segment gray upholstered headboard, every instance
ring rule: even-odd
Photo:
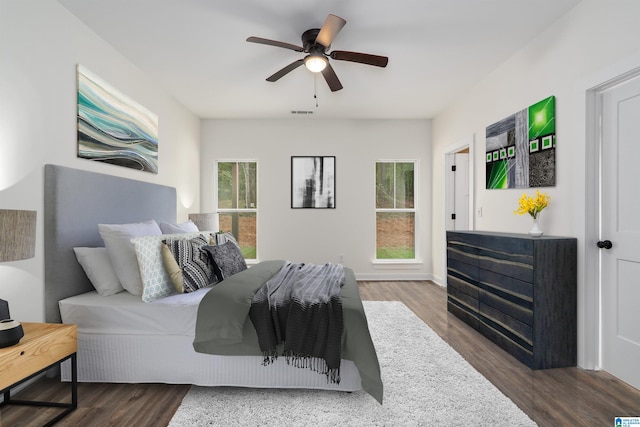
[[[53,323],[61,323],[58,301],[67,297],[91,291],[93,287],[76,259],[73,248],[105,246],[96,227],[100,223],[125,223],[145,221],[151,219],[161,222],[176,223],[176,192],[175,188],[103,174],[53,165],[45,165],[44,206],[45,228],[45,321]]]

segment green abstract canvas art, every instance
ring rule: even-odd
[[[555,152],[556,144],[555,125],[555,96],[550,96],[486,128],[486,189],[546,187],[555,185]]]

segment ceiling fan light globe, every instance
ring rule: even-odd
[[[322,72],[326,68],[327,64],[327,60],[325,57],[318,55],[308,55],[304,60],[305,65],[308,70],[315,73]]]

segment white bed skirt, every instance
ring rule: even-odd
[[[307,369],[289,366],[282,357],[269,366],[262,366],[262,356],[220,356],[203,354],[195,352],[192,347],[193,337],[181,335],[118,335],[83,333],[78,332],[78,340],[77,365],[79,382],[146,383],[192,384],[202,386],[232,386],[258,388],[297,388],[348,391],[361,390],[361,381],[359,373],[353,362],[342,359],[341,368],[341,381],[339,385],[327,382],[327,377]],[[71,381],[71,364],[68,360],[62,367],[62,381]]]

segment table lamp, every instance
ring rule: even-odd
[[[0,209],[0,262],[7,262],[27,259],[35,257],[36,221],[37,211],[13,210],[8,210]],[[9,307],[7,301],[0,299],[0,348],[11,346],[17,344],[24,335],[22,325],[18,322],[10,318]]]
[[[200,231],[218,231],[219,227],[218,220],[218,213],[193,213],[189,215],[189,219],[197,226]]]

